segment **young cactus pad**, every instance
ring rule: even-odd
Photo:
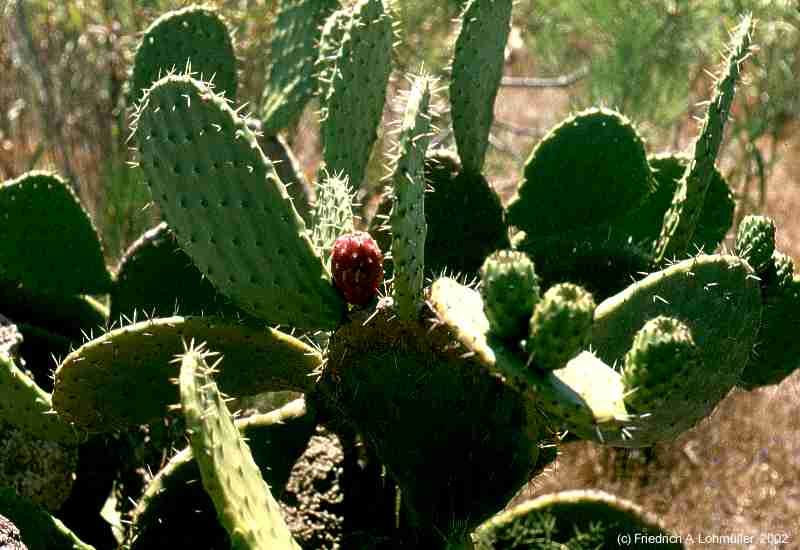
[[[775,248],[775,226],[772,220],[763,216],[748,215],[740,223],[736,237],[736,251],[737,255],[747,260],[753,269],[760,274],[765,273],[770,266]]]
[[[102,294],[110,289],[111,277],[105,266],[100,240],[87,213],[81,206],[75,194],[62,179],[52,173],[33,171],[0,185],[0,280],[18,285],[30,292],[63,296],[79,294]]]
[[[231,36],[226,24],[217,11],[204,6],[191,6],[166,13],[153,22],[145,32],[136,53],[129,84],[128,101],[133,106],[154,81],[175,70],[183,70],[188,64],[206,80],[212,79],[217,89],[231,100],[235,100],[237,85],[236,60]]]
[[[529,321],[534,307],[540,298],[538,281],[533,264],[523,252],[502,250],[490,255],[485,261],[481,269],[481,285],[480,289],[486,315],[490,322],[492,333],[505,340],[518,341],[526,336]]]
[[[674,389],[664,395],[656,408],[646,411],[646,416],[636,418],[633,440],[610,442],[616,445],[648,445],[663,439],[670,439],[692,427],[701,419],[709,415],[716,405],[739,380],[755,342],[761,317],[761,300],[758,280],[749,265],[740,259],[732,256],[707,256],[701,255],[652,274],[598,305],[592,332],[592,343],[599,357],[609,364],[622,364],[625,355],[633,344],[635,336],[648,320],[661,316],[675,318],[687,326],[699,351],[697,366],[688,372],[674,372]]]
[[[670,208],[665,215],[661,234],[654,251],[655,260],[659,262],[681,256],[686,253],[696,230],[697,225],[714,171],[714,166],[721,144],[724,129],[734,97],[736,84],[744,61],[749,56],[753,21],[751,15],[745,15],[733,33],[723,75],[716,83],[714,95],[709,103],[702,129],[695,142],[690,165],[679,183]]]
[[[407,96],[406,107],[397,142],[394,168],[391,176],[394,201],[389,220],[392,230],[392,242],[391,249],[394,267],[394,277],[393,296],[400,319],[407,320],[415,318],[422,304],[422,289],[424,280],[426,227],[424,197],[425,188],[424,175],[425,157],[431,134],[430,107],[432,79],[423,74],[415,79]]]
[[[219,383],[227,393],[238,396],[283,390],[307,391],[312,383],[310,375],[321,362],[321,357],[309,346],[290,336],[273,329],[252,328],[209,317],[172,317],[142,322],[115,330],[87,343],[67,356],[57,370],[53,401],[54,406],[61,416],[90,431],[110,431],[134,424],[142,424],[164,415],[168,406],[177,399],[177,389],[167,381],[175,376],[168,364],[170,359],[182,349],[182,338],[195,338],[209,343],[226,356],[225,367],[218,376]]]
[[[232,549],[237,550],[300,550],[282,518],[280,509],[253,458],[249,448],[239,432],[213,378],[215,365],[209,366],[205,360],[216,355],[199,346],[188,350],[176,360],[180,363],[180,387],[181,403],[194,456],[198,463],[204,487],[213,500],[219,519],[230,535]]]
[[[309,329],[334,328],[344,315],[345,305],[332,286],[329,274],[307,235],[305,224],[296,211],[272,164],[262,153],[245,121],[207,85],[186,75],[171,75],[159,81],[148,91],[139,106],[134,136],[139,150],[140,162],[153,196],[183,248],[219,291],[231,298],[245,311],[270,323]]]

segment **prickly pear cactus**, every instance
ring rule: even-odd
[[[481,294],[486,315],[491,325],[491,332],[500,338],[511,341],[524,339],[526,332],[526,327],[540,298],[538,279],[533,264],[525,254],[517,251],[499,251],[486,258],[481,270]]]
[[[737,254],[746,260],[757,273],[764,273],[770,265],[775,248],[775,226],[773,221],[767,217],[748,215],[741,221],[737,232],[735,249]]]
[[[566,365],[567,361],[588,347],[591,337],[593,316],[596,305],[591,294],[581,287],[568,283],[562,283],[549,288],[534,309],[530,322],[530,342],[529,349],[533,365],[544,370],[554,370]]]

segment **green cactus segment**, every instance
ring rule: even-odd
[[[180,385],[181,402],[194,455],[198,464],[204,487],[213,501],[220,521],[229,533],[232,548],[237,550],[273,548],[277,550],[299,550],[281,515],[280,509],[253,458],[250,449],[237,428],[213,377],[215,369],[207,365],[206,359],[215,355],[200,347],[188,350],[181,358]]]
[[[625,234],[630,235],[633,241],[643,248],[653,249],[659,237],[665,216],[671,204],[679,183],[690,163],[688,155],[670,153],[651,156],[649,160],[656,182],[656,189],[640,208],[624,218],[616,227]],[[689,247],[690,252],[701,251],[707,253],[713,253],[722,241],[732,225],[735,207],[735,202],[730,187],[717,169],[712,167],[711,179],[692,241]]]
[[[231,547],[228,534],[218,521],[213,502],[203,488],[199,469],[189,447],[175,455],[148,485],[133,514],[130,535],[130,550],[145,550],[156,547],[218,548]],[[236,427],[247,441],[257,465],[276,498],[281,497],[295,462],[305,449],[316,427],[316,415],[307,408],[303,399],[298,399],[273,412],[255,415],[235,421]]]
[[[172,317],[139,323],[112,331],[84,345],[66,357],[56,372],[53,405],[60,415],[90,431],[110,431],[133,424],[142,424],[165,414],[167,407],[177,399],[177,388],[169,382],[175,374],[168,361],[183,350],[182,338],[207,342],[225,355],[225,366],[217,378],[225,393],[238,396],[283,390],[307,391],[312,385],[311,373],[321,364],[321,358],[311,347],[290,336],[273,329],[259,329],[233,324],[221,319]]]
[[[439,320],[466,349],[468,355],[473,355],[507,386],[527,398],[526,406],[538,415],[543,414],[553,429],[569,429],[584,438],[604,441],[607,435],[616,439],[622,437],[621,428],[626,425],[628,415],[623,402],[624,388],[619,374],[588,352],[580,354],[560,369],[553,371],[544,371],[528,368],[517,354],[489,334],[490,324],[483,312],[483,306],[479,293],[448,278],[440,278],[432,285],[428,302]]]
[[[111,276],[106,268],[99,238],[90,218],[64,180],[48,172],[33,171],[0,184],[0,243],[0,280],[22,286],[29,292],[67,296],[78,294],[103,294],[111,287]]]
[[[716,84],[714,95],[709,103],[702,129],[695,142],[690,165],[680,181],[671,205],[665,216],[661,233],[655,249],[655,257],[658,262],[684,255],[689,250],[714,172],[713,168],[720,148],[724,128],[734,96],[742,64],[749,54],[753,22],[750,14],[744,16],[733,34],[729,49],[729,55],[725,63],[725,72]]]
[[[145,32],[136,52],[128,92],[128,104],[135,105],[154,82],[171,72],[184,70],[190,64],[191,70],[205,80],[213,80],[215,89],[232,101],[236,99],[237,82],[236,61],[232,39],[226,24],[218,12],[205,6],[191,6],[166,13],[153,22]]]
[[[524,339],[534,307],[540,299],[538,279],[532,262],[524,253],[515,251],[499,251],[488,257],[481,268],[481,295],[483,300],[485,313],[491,324],[491,332],[501,339],[512,342]]]
[[[408,94],[406,108],[398,137],[395,164],[391,177],[394,201],[389,218],[392,234],[391,252],[394,270],[393,298],[400,320],[410,320],[416,318],[423,303],[422,293],[424,280],[426,231],[424,163],[431,132],[430,105],[432,79],[423,75],[415,79]]]
[[[180,248],[174,235],[165,222],[161,224],[141,236],[125,253],[118,266],[116,281],[111,293],[111,319],[117,321],[124,315],[131,318],[138,312],[154,317],[168,317],[176,314],[187,315],[218,315],[236,318],[246,314],[232,304],[227,298],[218,293],[213,286],[193,264],[190,257]]]
[[[326,261],[330,257],[333,246],[337,238],[341,235],[355,231],[354,218],[352,208],[352,204],[354,196],[349,185],[346,177],[333,175],[323,171],[316,187],[316,204],[311,215],[312,241],[315,247]]]
[[[793,331],[786,329],[800,324],[800,281],[795,279],[780,292],[766,295],[759,339],[754,356],[748,364],[743,373],[738,385],[748,390],[758,387],[779,383],[800,367],[800,344]]]
[[[59,520],[29,500],[17,496],[12,488],[0,488],[0,509],[3,515],[10,519],[16,525],[20,532],[21,538],[29,550],[94,550],[94,547],[84,543],[68,528]]]
[[[733,256],[698,256],[652,274],[597,306],[592,336],[592,344],[601,358],[609,364],[621,364],[637,333],[651,319],[664,315],[679,320],[688,327],[699,352],[698,366],[684,376],[677,371],[672,382],[680,382],[680,391],[672,391],[660,401],[658,407],[636,419],[633,441],[611,441],[616,445],[648,445],[664,439],[670,439],[691,428],[701,419],[706,417],[739,379],[755,342],[761,316],[761,301],[758,280],[747,263]]]
[[[445,270],[471,276],[477,276],[484,259],[493,252],[510,247],[504,211],[500,199],[483,176],[460,171],[458,161],[451,152],[435,151],[428,155],[425,165],[425,182],[432,191],[426,195],[426,217],[428,228],[426,240],[426,270],[428,274],[438,275]],[[458,210],[458,216],[453,215],[453,208]]]
[[[261,117],[264,131],[269,134],[273,134],[293,124],[315,92],[314,66],[321,29],[329,15],[340,6],[338,0],[282,0],[276,20],[271,45],[271,66],[262,97]]]
[[[249,313],[270,323],[288,325],[304,329],[335,328],[347,309],[331,283],[330,277],[307,235],[305,224],[296,211],[271,162],[264,157],[245,121],[236,114],[224,100],[205,85],[189,77],[173,75],[159,81],[148,92],[139,107],[135,135],[142,166],[153,195],[180,244],[217,289]]]
[[[572,550],[593,550],[599,548],[617,548],[621,547],[645,550],[650,548],[679,549],[685,548],[678,537],[661,526],[657,518],[632,503],[601,491],[589,490],[573,490],[546,495],[530,500],[496,516],[481,526],[476,532],[476,550],[515,550],[568,548]],[[622,535],[630,537],[630,542],[620,543]]]
[[[355,189],[359,189],[363,182],[372,147],[377,138],[377,130],[382,118],[387,84],[392,66],[391,57],[394,38],[392,19],[385,9],[383,0],[360,0],[350,11],[351,17],[347,24],[335,62],[335,68],[330,76],[331,80],[327,87],[327,95],[322,98],[322,115],[321,131],[325,164],[328,172],[345,174]]]
[[[677,320],[662,315],[648,321],[636,334],[631,348],[625,357],[623,379],[626,389],[625,403],[631,411],[646,413],[660,407],[662,400],[667,399],[674,392],[682,392],[686,380],[692,371],[702,368],[697,347],[687,326]]]
[[[422,320],[400,321],[389,304],[384,303],[375,311],[360,311],[333,335],[318,397],[329,399],[337,410],[342,410],[401,486],[403,501],[410,522],[417,529],[437,532],[439,537],[447,539],[454,529],[470,530],[489,517],[525,483],[536,464],[542,434],[541,418],[526,407],[526,399],[496,377],[486,375],[486,364],[468,349],[454,344],[451,326],[443,322],[426,309]],[[473,295],[473,307],[463,313],[477,320],[482,317],[486,331],[488,327],[477,291],[465,289]],[[466,311],[458,295],[444,300]],[[493,468],[498,463],[505,465],[502,469]]]
[[[741,221],[737,232],[735,248],[737,255],[745,259],[757,273],[761,274],[765,273],[771,264],[773,255],[775,251],[775,226],[772,220],[763,216],[748,215]]]
[[[33,380],[20,370],[10,356],[4,353],[0,353],[0,419],[12,425],[20,428],[40,439],[58,442],[76,444],[79,440],[79,433],[52,411],[50,395],[43,391]]]
[[[596,305],[591,294],[579,286],[569,283],[561,283],[550,288],[534,308],[530,323],[530,339],[527,349],[535,366],[545,370],[553,370],[563,367],[569,360],[588,347],[591,339],[592,324],[593,316]]]
[[[474,175],[480,174],[489,142],[489,136],[494,117],[494,105],[504,66],[504,52],[510,30],[512,0],[472,0],[466,7],[461,18],[461,28],[455,45],[450,90],[451,113],[454,134],[459,154],[466,173]]]
[[[590,109],[570,117],[549,132],[534,149],[525,167],[524,178],[516,195],[509,204],[507,213],[509,223],[537,237],[549,236],[581,227],[591,227],[613,220],[638,207],[651,192],[654,185],[643,141],[629,120],[618,113],[607,109]]]

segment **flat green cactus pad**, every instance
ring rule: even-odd
[[[58,519],[52,516],[43,509],[26,499],[18,497],[12,488],[0,488],[0,509],[3,515],[12,520],[20,531],[21,538],[29,550],[96,550],[91,546],[84,543]]]
[[[653,183],[643,141],[630,121],[617,112],[593,108],[570,117],[554,128],[536,146],[525,167],[524,178],[515,197],[509,203],[507,213],[509,223],[537,237],[548,236],[580,227],[591,227],[615,219],[639,206],[652,191]]]
[[[105,265],[100,241],[91,220],[74,193],[61,178],[51,173],[34,171],[0,184],[0,243],[0,281],[21,286],[30,292],[64,295],[85,294],[101,294],[108,291],[111,284],[111,277]]]
[[[572,550],[592,550],[597,548],[674,549],[684,549],[679,536],[673,534],[663,528],[655,517],[632,503],[601,491],[587,490],[574,490],[545,495],[523,503],[498,515],[480,527],[476,533],[476,550],[516,550],[568,548]],[[629,542],[623,542],[622,536],[630,537]]]
[[[200,472],[190,447],[175,455],[149,484],[133,513],[130,540],[130,550],[148,550],[155,547],[198,548],[230,548],[230,538],[224,528],[219,524],[213,503],[202,485]],[[316,415],[306,407],[303,399],[299,399],[267,414],[259,414],[235,421],[236,427],[247,441],[257,465],[276,498],[281,497],[295,462],[305,449],[316,427]]]
[[[57,371],[52,404],[62,417],[90,431],[110,431],[133,424],[142,424],[164,414],[168,406],[177,401],[177,387],[169,381],[177,376],[176,368],[169,362],[184,350],[182,341],[192,339],[209,343],[225,356],[224,368],[218,377],[220,385],[226,392],[237,396],[282,390],[306,391],[312,383],[310,375],[321,362],[320,356],[309,346],[292,337],[273,329],[255,329],[212,318],[172,317],[142,322],[112,331],[84,345],[66,357]]]
[[[135,135],[142,167],[153,196],[183,249],[220,292],[231,298],[240,308],[270,324],[283,324],[303,329],[334,328],[344,315],[347,307],[332,285],[329,274],[308,237],[305,224],[296,211],[272,164],[263,154],[245,120],[238,116],[228,104],[204,84],[184,75],[165,77],[148,91],[139,107]]]
[[[270,48],[271,60],[270,74],[266,81],[262,97],[261,115],[264,131],[270,134],[275,134],[280,130],[289,126],[299,117],[303,109],[315,92],[315,79],[313,73],[321,30],[327,17],[339,7],[339,0],[282,0],[275,24],[274,33]]]
[[[454,135],[465,172],[474,176],[480,174],[489,142],[489,136],[494,116],[494,105],[504,66],[504,52],[509,34],[513,0],[471,0],[464,9],[460,31],[455,45],[450,92],[451,111]]]
[[[392,20],[382,0],[360,0],[348,12],[350,17],[343,34],[337,30],[330,38],[341,36],[341,47],[333,53],[335,68],[326,70],[326,76],[331,82],[322,84],[326,95],[321,98],[321,132],[325,164],[329,172],[345,174],[356,190],[363,185],[368,161],[382,117],[388,81],[392,66],[392,47],[394,39]],[[337,15],[334,21],[341,22],[341,18]]]
[[[180,381],[181,405],[184,415],[193,453],[199,467],[203,485],[214,503],[219,519],[230,535],[232,550],[257,550],[270,548],[276,550],[300,550],[283,519],[280,509],[253,458],[250,449],[237,428],[213,377],[215,366],[209,366],[206,361],[216,354],[208,352],[202,346],[188,350],[181,358]]]
[[[192,262],[190,257],[181,249],[166,223],[162,223],[144,234],[128,248],[120,262],[114,286],[111,293],[111,319],[117,323],[123,314],[131,318],[136,311],[155,317],[165,317],[175,315],[217,315],[235,318],[247,316],[244,312],[232,304],[229,299],[219,293]]]
[[[660,440],[674,438],[711,413],[715,406],[739,380],[755,342],[761,318],[761,300],[758,280],[747,263],[733,256],[705,256],[701,255],[652,274],[597,306],[592,337],[592,343],[599,357],[609,364],[621,365],[635,335],[648,320],[662,315],[677,319],[689,328],[699,351],[699,367],[685,374],[675,390],[661,401],[658,408],[632,421],[632,440],[607,441],[615,445],[648,445]]]
[[[128,91],[128,103],[134,106],[151,84],[170,72],[184,70],[189,65],[206,80],[213,79],[216,90],[231,100],[235,100],[237,87],[236,60],[231,36],[226,24],[218,12],[205,6],[191,6],[166,13],[153,22],[145,32],[136,53]]]

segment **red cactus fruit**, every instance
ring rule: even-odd
[[[331,262],[335,286],[343,296],[348,303],[361,306],[368,304],[375,297],[379,285],[383,279],[383,254],[374,239],[367,232],[355,232],[340,236],[334,243]]]

